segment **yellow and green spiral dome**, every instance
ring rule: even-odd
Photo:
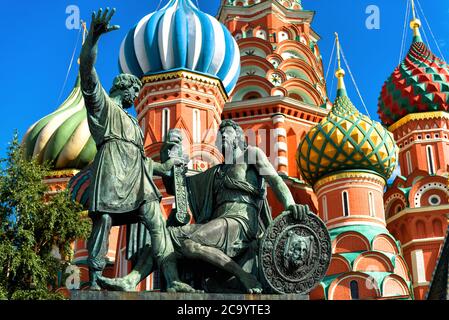
[[[50,164],[52,170],[75,169],[82,169],[92,162],[97,151],[95,143],[90,133],[87,118],[87,112],[81,90],[79,76],[75,85],[66,101],[54,112],[35,123],[27,132],[23,140],[24,151],[27,159],[36,158],[41,165],[46,162]]]
[[[297,153],[297,161],[302,177],[313,186],[318,180],[327,175],[335,172],[358,169],[374,171],[386,179],[390,177],[396,166],[398,153],[398,149],[392,134],[385,129],[381,124],[360,113],[352,103],[346,93],[343,81],[344,71],[337,75],[339,78],[339,89],[333,107],[327,117],[323,120],[308,133],[300,144]]]

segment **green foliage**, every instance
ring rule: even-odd
[[[71,201],[68,192],[62,192],[50,197],[48,193],[48,188],[42,180],[49,174],[48,166],[41,166],[34,160],[25,159],[16,134],[9,146],[7,159],[1,160],[3,165],[0,169],[0,299],[5,298],[22,300],[27,299],[59,299],[63,296],[51,292],[56,288],[58,272],[63,272],[72,254],[71,249],[71,243],[76,239],[85,239],[90,231],[90,223],[80,217],[82,207]],[[60,257],[55,254],[56,247],[59,251]]]

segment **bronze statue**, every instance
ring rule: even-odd
[[[150,254],[163,271],[167,281],[169,291],[177,291],[190,292],[194,291],[191,287],[179,281],[173,245],[165,225],[160,206],[161,195],[152,179],[152,174],[169,170],[174,165],[173,161],[160,165],[145,157],[143,146],[143,134],[135,118],[125,111],[132,107],[142,85],[139,79],[131,75],[123,74],[116,78],[108,96],[101,85],[95,67],[99,41],[102,35],[118,29],[120,26],[109,26],[115,11],[108,8],[103,12],[101,8],[98,13],[93,13],[91,26],[80,56],[80,68],[81,86],[88,114],[89,128],[99,150],[92,165],[92,183],[90,187],[90,200],[89,215],[93,222],[93,228],[88,243],[89,256],[88,261],[91,286],[91,290],[100,290],[97,281],[105,267],[105,259],[108,249],[108,238],[112,226],[141,222],[150,234],[152,244]]]
[[[271,214],[266,199],[265,181],[269,184],[279,200],[297,221],[303,220],[307,214],[311,214],[307,206],[296,204],[288,187],[272,166],[264,152],[258,148],[246,144],[243,129],[232,120],[224,120],[221,125],[217,145],[224,155],[225,163],[214,167],[205,172],[187,178],[187,185],[190,208],[196,223],[180,227],[168,228],[177,254],[185,258],[202,260],[235,276],[243,286],[246,293],[262,293],[262,286],[257,276],[261,273],[254,261],[257,255],[257,244],[264,230],[271,224]],[[140,281],[147,277],[152,270],[151,256],[142,255],[138,263],[130,275],[121,279],[108,279],[100,276],[99,282],[105,289],[114,290],[132,291]]]

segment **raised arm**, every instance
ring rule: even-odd
[[[93,12],[92,17],[92,21],[88,35],[82,49],[80,57],[80,67],[81,87],[86,100],[86,107],[88,108],[93,107],[94,101],[90,102],[91,95],[98,94],[102,94],[103,90],[98,90],[100,83],[95,67],[98,50],[98,43],[102,35],[118,29],[121,27],[115,25],[111,26],[109,25],[112,18],[115,13],[115,9],[110,10],[108,7],[104,12],[101,8],[97,13]]]
[[[277,198],[281,203],[286,211],[290,211],[296,219],[301,220],[305,217],[305,214],[309,213],[309,209],[307,205],[296,204],[294,199],[290,190],[280,175],[278,174],[273,166],[268,159],[265,153],[260,149],[255,147],[251,147],[250,152],[254,152],[256,156],[256,167],[260,175],[262,175],[271,187]]]

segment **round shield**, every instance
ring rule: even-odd
[[[325,276],[331,260],[331,241],[329,233],[325,225],[319,217],[312,213],[306,215],[303,221],[296,221],[289,212],[285,212],[274,220],[267,230],[262,240],[260,251],[260,264],[262,268],[264,277],[268,284],[274,292],[282,294],[299,294],[303,295],[307,294],[318,285]]]

